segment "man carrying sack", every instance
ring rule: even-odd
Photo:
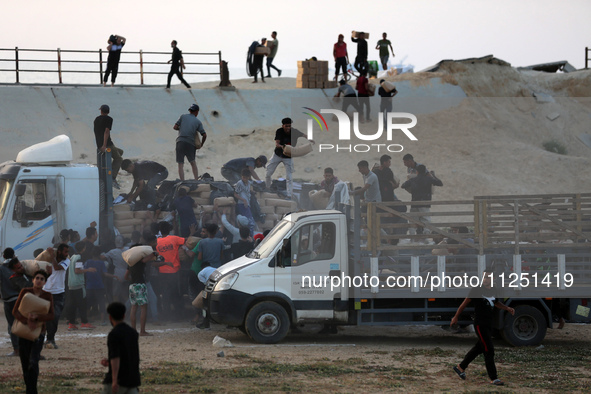
[[[205,143],[207,136],[201,121],[197,118],[200,107],[196,104],[192,104],[189,109],[189,114],[181,115],[172,128],[178,131],[178,135],[176,141],[176,160],[178,165],[179,177],[181,181],[185,180],[184,171],[184,158],[186,157],[191,165],[194,178],[198,180],[198,169],[195,160],[196,150],[200,149]]]
[[[27,393],[37,393],[37,383],[39,372],[38,364],[45,337],[46,329],[46,322],[54,320],[54,310],[52,294],[42,289],[46,283],[48,275],[45,271],[39,270],[33,275],[33,287],[26,288],[22,289],[12,312],[15,319],[12,330],[15,335],[19,336],[19,354]]]

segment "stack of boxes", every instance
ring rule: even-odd
[[[298,61],[298,71],[296,83],[296,88],[308,88],[312,89],[317,88],[322,89],[338,87],[336,81],[329,81],[328,72],[328,61],[312,61]]]
[[[131,211],[129,204],[118,204],[113,207],[114,215],[114,225],[124,237],[130,238],[133,231],[136,230],[141,232],[149,227],[152,222],[157,222],[163,220],[171,220],[170,212],[162,211],[156,218],[153,211]],[[258,192],[256,194],[262,213],[266,215],[264,223],[257,223],[258,227],[263,231],[272,229],[283,216],[288,213],[297,211],[297,204],[293,201],[281,199],[277,194],[266,192]],[[199,218],[200,213],[203,212],[203,222],[206,223],[217,218],[213,215],[214,205],[210,204],[211,187],[208,183],[198,184],[196,189],[188,193],[199,206],[193,209],[196,217]],[[215,202],[220,207],[229,206],[234,208],[235,203],[233,196],[216,198]],[[234,212],[233,208],[229,211]]]
[[[266,215],[265,222],[264,224],[258,224],[263,231],[272,229],[283,216],[288,213],[297,211],[297,205],[295,201],[281,199],[277,194],[266,192],[259,192],[255,194],[261,208],[261,213]]]

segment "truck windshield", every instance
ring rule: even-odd
[[[284,238],[291,228],[293,224],[291,221],[283,220],[276,225],[273,229],[263,240],[251,253],[248,257],[259,258],[264,258],[269,256],[273,251],[277,245],[281,243]]]
[[[3,218],[6,210],[12,186],[12,181],[11,181],[4,179],[0,179],[0,220]]]

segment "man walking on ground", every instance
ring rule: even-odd
[[[134,181],[126,202],[131,203],[139,196],[142,201],[145,201],[146,205],[152,204],[153,206],[156,202],[156,192],[154,188],[168,177],[168,170],[160,164],[152,161],[131,162],[130,160],[126,159],[122,162],[122,169],[133,175]]]
[[[171,47],[173,48],[172,57],[167,63],[172,63],[170,73],[169,71],[168,77],[167,84],[166,88],[169,89],[170,87],[172,76],[176,75],[179,79],[188,89],[192,87],[183,79],[181,67],[182,69],[186,69],[182,55],[182,51],[179,50],[177,46],[177,41],[173,40],[171,43]]]
[[[395,55],[391,43],[387,38],[387,33],[383,32],[382,39],[378,41],[375,49],[379,51],[380,60],[383,68],[383,70],[387,70],[388,66],[389,54],[388,46],[390,48],[393,58]]]
[[[347,47],[346,43],[344,42],[344,38],[343,34],[339,34],[337,43],[334,44],[333,51],[333,55],[335,62],[335,82],[338,78],[339,72],[339,68],[341,68],[344,79],[346,76],[347,70],[347,66],[349,62]]]
[[[243,169],[248,169],[250,172],[252,177],[257,180],[261,180],[255,172],[255,168],[265,168],[267,163],[267,156],[261,155],[256,158],[250,157],[233,159],[226,163],[222,166],[221,171],[222,176],[226,179],[233,185],[237,183],[241,178],[241,174]]]
[[[286,145],[296,145],[297,141],[300,137],[307,138],[303,133],[296,129],[292,129],[292,122],[291,118],[284,118],[282,121],[282,127],[276,130],[275,141],[276,146],[275,147],[274,154],[268,164],[266,175],[266,185],[268,189],[271,184],[271,178],[279,163],[283,163],[285,168],[287,181],[287,189],[288,197],[291,197],[293,188],[292,174],[293,172],[293,165],[292,158],[284,154],[283,150]]]
[[[253,70],[252,74],[254,74],[254,81],[251,83],[257,83],[257,76],[260,71],[262,83],[265,83],[264,76],[263,65],[263,61],[265,54],[263,53],[257,54],[256,51],[253,57]],[[261,40],[261,44],[257,45],[257,49],[259,47],[265,47],[266,39],[267,38],[262,38]]]
[[[358,38],[351,37],[352,42],[357,43],[357,54],[354,65],[355,69],[360,73],[364,71],[367,72],[368,66],[367,58],[368,56],[368,47],[367,42],[365,39],[365,34],[362,32],[358,33]]]
[[[197,118],[200,107],[196,104],[192,104],[188,110],[189,114],[181,115],[173,127],[173,129],[178,131],[178,135],[176,141],[176,161],[178,165],[179,178],[181,181],[185,180],[184,169],[184,158],[186,157],[192,168],[193,175],[196,180],[198,179],[198,170],[195,159],[196,150],[201,148],[205,143],[207,136],[201,121]],[[199,147],[196,140],[197,132],[202,136]]]
[[[60,244],[57,249],[55,259],[51,262],[53,271],[47,280],[43,290],[52,294],[54,307],[54,319],[46,323],[47,329],[46,348],[54,349],[58,348],[55,342],[55,335],[57,331],[59,321],[65,302],[65,283],[66,273],[70,264],[69,255],[69,248],[67,244]]]
[[[451,327],[455,326],[464,310],[469,304],[473,304],[475,313],[474,324],[474,328],[478,337],[478,341],[465,356],[462,362],[453,367],[453,371],[463,380],[466,380],[466,370],[470,363],[480,354],[484,354],[486,369],[490,379],[491,384],[497,386],[501,386],[505,383],[499,379],[494,359],[494,345],[492,340],[493,332],[493,323],[496,313],[495,308],[503,310],[514,316],[516,310],[505,305],[496,297],[491,280],[492,273],[484,272],[481,286],[472,288],[468,296],[459,307],[450,324]]]
[[[10,335],[11,343],[13,347],[13,351],[6,356],[18,356],[19,354],[18,337],[12,333],[11,329],[14,321],[14,316],[11,314],[19,295],[20,289],[14,286],[14,285],[10,279],[15,272],[9,267],[10,263],[15,257],[15,251],[11,248],[6,248],[3,252],[4,262],[0,267],[0,283],[1,297],[3,301],[5,316],[7,323],[8,334]]]
[[[108,45],[107,49],[109,53],[103,82],[103,86],[106,86],[107,81],[110,74],[112,73],[111,82],[111,86],[115,86],[114,85],[117,75],[121,52],[123,46],[125,45],[126,41],[125,37],[117,35],[111,35],[108,41]]]
[[[123,150],[114,146],[110,133],[112,129],[113,119],[108,114],[110,113],[110,109],[108,105],[104,104],[99,109],[101,113],[94,121],[94,131],[97,148],[99,151],[104,153],[108,149],[110,149],[112,161],[112,171],[113,187],[119,190],[120,186],[116,180],[122,161]]]
[[[113,328],[108,335],[107,343],[108,349],[108,358],[101,359],[101,365],[110,368],[104,379],[102,393],[138,393],[138,388],[141,384],[139,366],[139,336],[137,332],[124,322],[126,307],[118,302],[114,302],[107,307],[107,311],[109,315],[109,319]]]
[[[267,60],[266,65],[268,72],[266,77],[271,79],[270,69],[272,68],[278,72],[278,76],[281,76],[282,71],[272,64],[277,52],[279,43],[277,39],[277,32],[273,31],[271,35],[272,38],[273,39],[267,42],[267,47],[269,47],[271,51],[269,55],[267,56]]]

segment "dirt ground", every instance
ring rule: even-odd
[[[412,392],[493,390],[486,377],[483,358],[477,359],[468,370],[468,380],[462,382],[450,369],[476,341],[472,332],[458,334],[433,326],[372,327],[343,327],[336,335],[294,334],[278,345],[258,345],[238,330],[213,325],[210,331],[197,330],[188,320],[160,326],[147,324],[154,337],[140,337],[141,366],[143,373],[143,390],[147,392],[279,392],[283,391],[358,392],[407,391]],[[570,387],[575,391],[591,389],[591,373],[588,368],[591,351],[591,325],[567,324],[563,330],[549,330],[541,348],[524,349],[525,353],[510,347],[500,340],[496,342],[496,359],[500,377],[507,382],[506,389],[515,392],[551,392],[565,389],[562,378],[556,375],[556,362],[564,363],[562,374],[573,372],[568,377]],[[55,338],[60,349],[45,349],[42,354],[47,358],[40,363],[39,392],[82,391],[97,392],[105,369],[98,363],[106,354],[106,337],[111,327],[99,326],[93,330],[68,332],[63,321]],[[19,358],[3,356],[11,351],[5,321],[2,317],[0,343],[0,385],[4,390],[23,391]],[[175,371],[188,367],[195,368],[193,374],[216,375],[220,381],[203,379],[190,385],[191,375],[179,373],[178,384],[168,376],[158,376],[157,372]],[[572,360],[549,360],[544,357],[573,348]],[[231,341],[234,347],[221,349],[211,344],[216,335]],[[71,388],[67,390],[50,386],[54,380]],[[261,365],[266,366],[265,372],[261,373]],[[224,357],[217,356],[220,351],[224,351]],[[266,389],[262,382],[270,384]],[[306,385],[312,381],[313,388]]]

